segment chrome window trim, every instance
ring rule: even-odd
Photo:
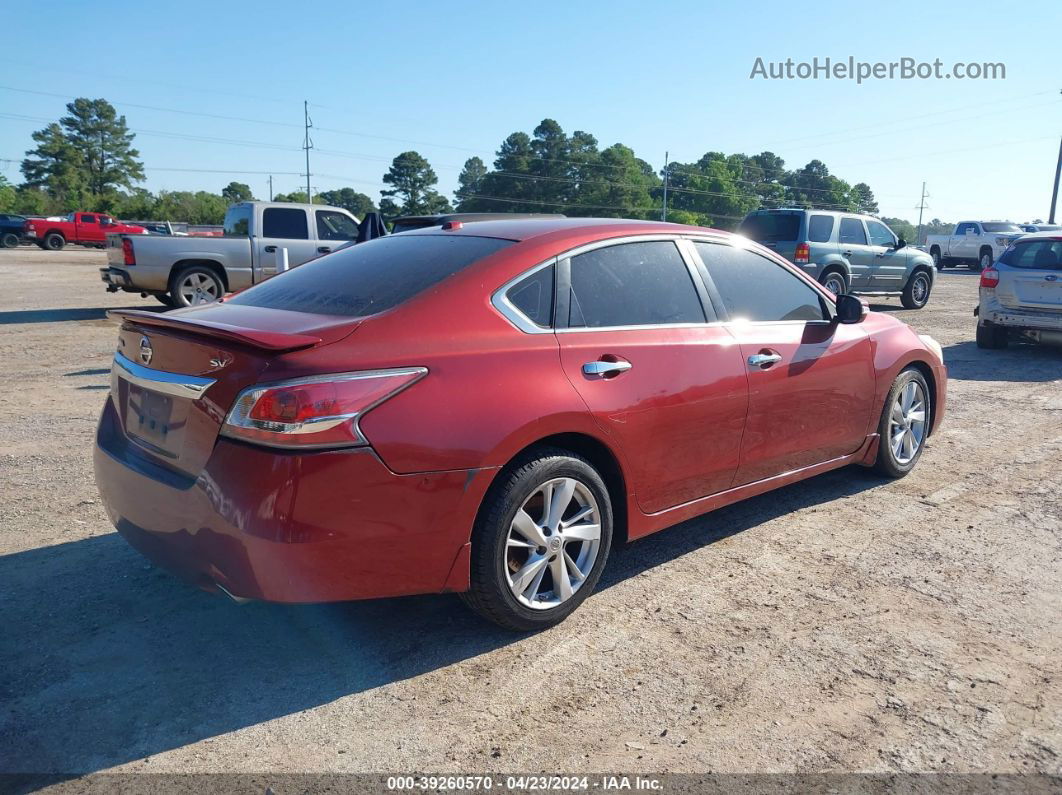
[[[556,265],[560,258],[555,256],[530,268],[507,282],[499,288],[492,294],[491,303],[500,314],[521,331],[530,334],[547,334],[555,331],[551,326],[540,326],[525,315],[509,300],[507,293],[510,289],[539,271],[548,267]],[[556,271],[554,277],[554,309],[556,306]]]
[[[141,388],[175,397],[187,398],[195,400],[202,396],[217,380],[210,378],[155,370],[140,365],[130,360],[120,352],[116,352],[112,364],[112,373],[126,381]]]

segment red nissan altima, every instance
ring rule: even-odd
[[[115,527],[136,549],[202,587],[243,599],[308,602],[460,591],[472,608],[505,627],[525,631],[553,625],[568,615],[595,589],[612,547],[707,511],[850,463],[871,466],[894,478],[911,471],[943,417],[947,379],[939,344],[850,295],[834,296],[767,249],[732,234],[686,226],[620,220],[554,219],[458,223],[385,237],[322,257],[213,305],[160,314],[124,311],[110,393],[98,430],[94,469],[100,493]]]

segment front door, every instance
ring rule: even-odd
[[[748,400],[746,377],[740,351],[725,328],[707,323],[703,285],[672,239],[608,244],[561,261],[559,284],[564,285],[558,300],[558,336],[563,369],[602,429],[622,451],[630,474],[630,486],[642,511],[653,513],[729,488],[737,468]]]
[[[870,290],[877,292],[898,292],[903,289],[907,272],[908,253],[906,249],[896,249],[897,238],[888,227],[877,221],[866,219],[865,224],[874,256],[870,268]]]
[[[738,343],[749,387],[749,405],[735,487],[854,453],[864,443],[872,418],[876,383],[870,339],[858,324],[846,325],[832,322],[825,296],[789,269],[750,250],[718,243],[699,242],[694,245],[706,269],[713,298],[727,314],[727,327]]]
[[[870,290],[870,281],[874,258],[874,252],[868,241],[862,220],[857,217],[841,217],[838,236],[839,252],[849,263],[851,276],[850,291]]]
[[[277,273],[277,264],[282,256],[282,249],[287,251],[288,267],[295,267],[317,256],[317,244],[310,231],[306,209],[299,207],[265,207],[262,212],[261,234],[254,238],[255,254],[255,282],[259,281]]]

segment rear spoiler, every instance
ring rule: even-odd
[[[107,317],[136,324],[170,329],[205,336],[224,339],[260,349],[277,352],[290,351],[312,347],[322,342],[321,337],[304,334],[289,333],[252,329],[206,320],[177,317],[171,315],[140,310],[108,310]]]

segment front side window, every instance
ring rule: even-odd
[[[811,215],[808,224],[808,238],[810,242],[829,242],[832,236],[834,225],[834,217],[829,215]]]
[[[892,232],[883,224],[879,222],[868,220],[866,223],[872,245],[877,246],[893,247],[896,241],[896,239]]]
[[[263,229],[262,236],[268,238],[291,239],[304,240],[309,238],[306,211],[299,208],[284,208],[272,207],[263,210]]]
[[[1025,242],[1019,241],[1006,250],[998,261],[1003,264],[1014,267],[1047,270],[1057,270],[1062,269],[1062,241],[1046,239]]]
[[[740,248],[719,244],[699,242],[695,245],[712,281],[718,290],[724,306],[732,321],[764,322],[791,321],[820,321],[828,318],[823,299],[812,287],[780,265],[758,254]]]
[[[862,221],[856,218],[842,218],[840,223],[839,234],[839,243],[843,244],[860,245],[867,245],[867,240]]]
[[[356,239],[358,232],[357,226],[351,217],[339,212],[322,210],[316,211],[317,235],[319,240],[334,240],[347,241]]]
[[[568,326],[574,328],[604,328],[608,327],[702,323],[707,319],[689,270],[673,241],[648,241],[622,244],[596,249],[571,258],[571,285]]]
[[[223,224],[223,235],[226,237],[248,237],[250,233],[250,225],[252,213],[252,207],[249,205],[232,205],[226,213]]]
[[[537,326],[545,328],[552,324],[554,293],[554,266],[550,265],[535,272],[511,287],[506,293],[509,302]]]
[[[301,312],[363,317],[387,310],[438,284],[468,266],[512,244],[510,239],[439,235],[392,235],[344,248],[325,257],[312,260],[228,298],[226,302]]]

